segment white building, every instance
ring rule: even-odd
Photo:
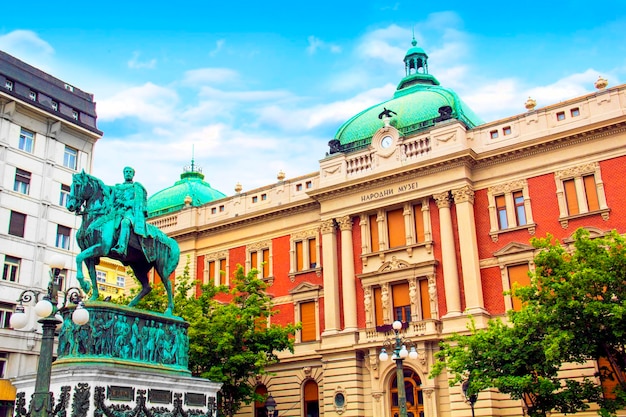
[[[94,145],[103,134],[97,129],[95,105],[92,95],[0,51],[0,261],[4,264],[0,281],[0,417],[9,415],[16,393],[10,382],[10,378],[35,372],[41,334],[41,329],[32,313],[31,324],[21,331],[10,329],[9,319],[23,290],[45,288],[49,278],[49,264],[53,256],[60,255],[65,258],[64,287],[76,286],[74,258],[78,250],[74,235],[82,220],[64,208],[74,173],[81,170],[91,173]]]

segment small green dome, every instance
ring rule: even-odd
[[[192,165],[181,174],[180,179],[172,186],[164,189],[152,195],[147,202],[149,218],[169,213],[180,210],[187,205],[197,207],[216,200],[226,197],[226,195],[217,190],[213,189],[204,179],[204,175],[195,167],[192,160]]]
[[[454,91],[441,86],[438,80],[428,73],[428,57],[422,48],[416,46],[416,42],[413,38],[412,46],[404,57],[406,75],[400,82],[393,97],[389,100],[366,109],[356,115],[343,124],[336,133],[335,137],[329,144],[331,148],[330,153],[356,151],[370,146],[373,135],[384,126],[383,114],[391,115],[390,123],[403,135],[430,128],[439,122],[449,119],[459,120],[470,129],[484,122],[458,97]]]

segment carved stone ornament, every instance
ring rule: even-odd
[[[337,221],[340,227],[340,230],[344,231],[348,231],[352,230],[353,223],[352,222],[352,217],[350,216],[344,216],[342,217],[337,219]]]
[[[335,227],[335,223],[334,219],[327,219],[329,220],[322,221],[320,228],[322,234],[326,234],[331,233],[334,231]]]
[[[450,195],[448,191],[446,191],[441,193],[433,194],[433,198],[434,198],[438,208],[440,209],[443,208],[450,208],[451,204],[450,197]]]
[[[271,247],[271,240],[265,240],[267,241],[258,242],[251,244],[247,245],[247,249],[250,251],[257,251],[262,249],[266,249]]]
[[[579,176],[586,174],[593,173],[599,169],[599,165],[596,161],[592,163],[585,164],[578,166],[572,167],[562,170],[554,172],[555,179],[562,179]]]
[[[380,267],[379,272],[385,272],[395,270],[402,269],[410,267],[410,264],[407,262],[402,260],[398,260],[396,256],[392,256],[392,257],[391,261],[386,262]]]
[[[468,202],[472,204],[474,203],[474,191],[471,187],[466,185],[458,189],[453,190],[452,193],[456,204]]]
[[[501,194],[508,193],[519,190],[525,188],[527,183],[526,180],[520,180],[502,184],[496,185],[488,188],[488,193],[493,194]]]
[[[347,396],[345,391],[340,385],[335,389],[335,393],[333,399],[333,403],[336,413],[340,415],[344,413],[347,407]]]

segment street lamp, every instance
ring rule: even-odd
[[[77,306],[72,315],[72,320],[78,325],[86,324],[89,320],[89,314],[83,304],[80,289],[73,287],[62,293],[62,299],[58,300],[60,281],[59,275],[64,266],[63,258],[53,257],[50,263],[51,270],[48,285],[45,291],[31,289],[23,290],[18,299],[18,305],[10,320],[11,328],[20,329],[26,326],[28,319],[25,311],[24,304],[36,302],[34,309],[39,318],[38,322],[42,324],[42,339],[35,384],[30,406],[30,417],[49,417],[52,413],[53,405],[51,400],[50,385],[55,331],[57,327],[63,320],[59,312],[66,308],[70,302]]]
[[[278,417],[277,403],[274,399],[270,393],[265,402],[265,407],[267,411],[267,416],[270,417]]]
[[[461,388],[466,402],[470,404],[472,416],[473,417],[475,416],[474,411],[474,406],[477,400],[477,393],[471,393],[470,389],[470,380],[468,377],[462,384]]]
[[[395,337],[385,341],[379,357],[380,362],[385,362],[390,358],[387,349],[392,350],[392,359],[396,361],[396,375],[398,394],[398,401],[400,417],[407,417],[406,398],[404,379],[404,375],[403,362],[407,357],[414,360],[418,358],[418,354],[416,348],[410,340],[401,338],[399,330],[404,326],[401,321],[397,320],[393,322],[392,327],[395,333]],[[407,350],[408,345],[411,351]]]

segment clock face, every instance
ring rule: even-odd
[[[382,138],[381,143],[381,147],[387,149],[385,148],[389,148],[392,145],[393,139],[391,136],[386,136]]]

